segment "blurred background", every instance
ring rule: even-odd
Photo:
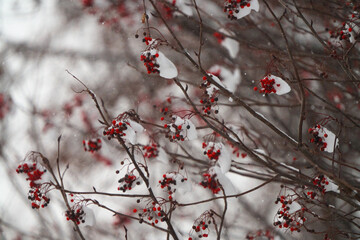
[[[199,117],[191,119],[197,127],[204,126],[198,130],[198,138],[181,144],[169,143],[161,130],[161,107],[167,106],[175,112],[193,111],[181,91],[171,80],[147,73],[139,58],[146,46],[141,40],[147,30],[144,18],[144,2],[148,13],[153,38],[161,38],[165,43],[159,48],[178,68],[180,82],[189,86],[189,95],[201,110],[199,100],[203,93],[199,87],[203,76],[185,57],[148,1],[94,0],[0,0],[0,239],[79,239],[71,222],[66,221],[64,203],[59,192],[50,191],[51,203],[45,209],[33,210],[28,199],[28,181],[14,171],[31,150],[41,152],[55,166],[58,149],[57,139],[61,135],[61,170],[69,166],[64,176],[65,189],[90,193],[95,188],[102,192],[118,193],[118,180],[129,170],[121,165],[121,161],[128,161],[127,155],[115,141],[109,141],[102,135],[104,128],[98,120],[102,118],[89,95],[81,91],[85,88],[70,74],[75,76],[94,92],[111,119],[133,108],[145,122],[156,124],[143,125],[148,131],[138,137],[139,147],[155,142],[166,151],[164,159],[149,159],[150,181],[158,196],[165,196],[158,183],[165,172],[179,171],[181,165],[185,167],[182,173],[192,181],[192,191],[177,197],[179,202],[190,202],[213,197],[212,192],[200,186],[202,175],[213,163],[200,163],[207,160],[203,153],[202,143],[208,141],[212,132]],[[201,52],[201,67],[213,73],[221,66],[222,72],[221,78],[232,92],[292,138],[297,139],[298,121],[301,95],[282,36],[272,16],[261,0],[259,12],[253,11],[243,19],[230,22],[223,10],[223,1],[198,0],[203,26],[203,46]],[[339,137],[340,147],[336,152],[320,157],[330,167],[332,157],[356,168],[346,169],[335,163],[331,171],[348,180],[354,186],[359,187],[358,163],[359,155],[359,99],[358,80],[348,76],[300,20],[284,7],[293,1],[268,1],[283,23],[304,85],[317,93],[326,103],[307,91],[306,116],[304,123],[304,142],[308,143],[307,129],[331,115],[331,120],[327,127]],[[310,235],[306,230],[296,233],[276,229],[273,224],[279,206],[274,203],[281,190],[280,179],[229,203],[222,239],[276,239],[320,239],[335,226],[343,226],[345,232],[358,232],[358,228],[335,216],[327,216],[331,220],[319,223],[315,220],[309,224],[319,231],[318,235]],[[213,116],[231,127],[251,150],[261,149],[264,154],[276,160],[276,168],[281,164],[299,169],[311,178],[317,175],[317,169],[312,168],[301,154],[226,96],[219,95],[219,114]],[[90,204],[97,223],[93,226],[80,226],[86,239],[125,239],[125,225],[128,231],[128,239],[166,239],[166,234],[151,227]],[[359,51],[358,46],[349,42],[336,43],[327,32],[342,26],[350,11],[339,1],[327,5],[326,1],[319,1],[308,8],[305,0],[302,9],[322,37],[336,46],[339,56],[347,53],[354,76],[358,76]],[[196,60],[199,49],[199,33],[198,16],[192,1],[178,1],[177,6],[170,1],[156,1],[157,6],[191,56]],[[275,176],[275,172],[257,164],[242,150],[228,145],[233,170],[225,174],[238,193],[248,190]],[[222,199],[194,207],[184,208],[174,213],[174,225],[184,240],[188,239],[193,223],[201,214],[210,209],[220,213],[223,209]],[[261,94],[252,90],[264,76],[270,73],[284,77],[292,89],[290,94],[275,97]],[[137,199],[96,195],[79,195],[78,199],[92,198],[114,210],[129,215],[134,215],[132,209],[144,207],[146,201],[136,203]],[[102,139],[102,149],[95,153],[84,151],[83,140]],[[146,187],[142,184],[130,193],[146,194]],[[343,202],[329,198],[326,203],[339,207]],[[207,239],[217,239],[213,228]],[[343,239],[343,235],[338,236],[336,231],[332,239]],[[296,181],[287,179],[288,184],[295,187]],[[324,209],[317,209],[319,215],[327,213]]]

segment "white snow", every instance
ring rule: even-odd
[[[323,150],[330,153],[331,153],[334,151],[334,147],[338,146],[338,140],[335,134],[331,132],[331,131],[324,127],[321,127],[320,129],[316,127],[316,131],[317,130],[319,134],[318,136],[322,138],[327,144],[327,147]],[[327,137],[323,136],[326,134],[327,134]],[[336,144],[335,142],[336,140]]]
[[[258,0],[251,0],[250,5],[250,7],[239,8],[239,12],[238,13],[234,13],[234,16],[238,19],[242,18],[250,14],[252,10],[256,11],[257,13],[259,10],[259,4]]]
[[[169,79],[174,78],[178,76],[178,71],[175,65],[160,51],[158,51],[159,57],[156,59],[158,64],[159,64],[159,68],[158,68],[160,72],[159,75],[164,78]]]
[[[350,33],[350,37],[349,39],[350,43],[354,43],[355,41],[356,32],[360,31],[359,30],[359,27],[355,24],[352,23],[348,24],[348,22],[345,26],[347,30],[351,27],[352,29],[352,31],[348,33]]]
[[[239,43],[233,39],[231,38],[225,37],[223,41],[221,41],[221,45],[225,48],[226,48],[229,53],[229,54],[231,58],[235,58],[237,55],[239,51]],[[227,35],[231,36],[234,34],[224,29],[221,29],[218,31]]]
[[[185,178],[185,177],[180,174],[176,174],[172,177],[176,180],[176,187],[175,198],[178,194],[182,195],[186,193],[191,192],[192,188],[192,187],[191,183],[189,179],[185,181],[182,182],[181,180]]]
[[[218,166],[215,166],[211,168],[210,167],[209,172],[210,174],[214,174],[214,172],[217,176],[218,181],[219,181],[223,188],[225,192],[225,195],[231,195],[236,194],[237,191],[236,190],[234,186],[230,180],[222,171]]]
[[[86,206],[83,206],[82,209],[84,211],[85,217],[84,215],[85,219],[84,218],[85,222],[83,225],[86,226],[94,226],[96,221],[94,213],[92,209]],[[82,226],[82,224],[79,225]]]
[[[328,180],[329,184],[327,185],[325,185],[325,192],[334,191],[332,192],[340,193],[340,191],[338,185],[335,184],[331,179],[326,176],[326,177]]]
[[[167,154],[163,148],[161,147],[160,146],[158,155],[157,160],[159,160],[161,162],[165,163],[163,164],[167,164],[169,163],[169,159]]]
[[[290,207],[289,212],[291,214],[299,210],[301,210],[301,208],[302,208],[300,204],[295,201],[292,202],[292,203],[288,205]]]
[[[197,139],[197,131],[195,125],[188,119],[182,118],[178,116],[174,116],[176,117],[175,122],[176,125],[182,127],[180,133],[182,135],[183,135],[185,140],[193,140]],[[172,132],[176,132],[176,131],[171,125],[170,129]],[[188,127],[189,125],[189,129]]]
[[[182,12],[186,15],[188,16],[192,16],[193,14],[192,7],[189,5],[191,4],[190,0],[176,0],[175,6]],[[177,13],[175,13],[175,15],[180,15]],[[171,1],[172,3],[172,0]]]
[[[240,70],[236,68],[233,72],[226,68],[222,66],[218,65],[213,65],[209,70],[209,72],[216,73],[214,72],[219,72],[220,79],[221,78],[223,81],[222,82],[226,89],[232,92],[234,92],[239,84],[240,84],[241,80],[240,74]]]
[[[127,128],[124,132],[126,135],[122,137],[124,139],[129,141],[133,145],[137,143],[137,134],[139,134],[143,132],[144,130],[144,128],[138,123],[134,121],[130,120],[128,120],[129,124]]]
[[[173,78],[178,76],[178,71],[175,65],[159,50],[155,48],[157,44],[157,41],[155,40],[150,40],[149,43],[150,49],[143,52],[142,55],[147,56],[148,53],[152,54],[150,55],[154,55],[158,54],[159,55],[156,59],[156,61],[159,65],[158,70],[160,71],[159,75],[164,78],[169,79]]]
[[[274,89],[276,90],[276,94],[278,95],[282,95],[290,92],[291,90],[291,88],[288,83],[281,78],[273,75],[269,75],[268,77],[269,79],[273,79],[275,80]]]
[[[297,172],[301,172],[300,171],[299,169],[292,166],[288,165],[284,163],[279,163],[286,168],[293,170]]]
[[[268,156],[264,150],[262,149],[254,149],[253,152],[255,154],[260,158],[265,161],[266,161],[266,157]]]
[[[216,85],[211,84],[206,90],[206,91],[209,96],[213,96],[213,95],[216,90],[218,90],[218,87],[214,86]],[[208,73],[208,75],[212,77],[213,80],[221,86],[225,88],[225,87],[221,81],[218,77],[212,74]]]
[[[229,171],[231,166],[231,156],[230,152],[226,146],[221,143],[209,142],[206,147],[205,150],[206,151],[213,147],[213,151],[215,152],[219,150],[220,150],[220,154],[218,158],[217,163],[219,166],[223,174]]]

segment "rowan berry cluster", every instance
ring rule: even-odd
[[[144,65],[147,69],[148,74],[155,73],[160,73],[159,69],[159,65],[156,59],[159,57],[159,54],[157,50],[153,49],[151,50],[149,50],[142,53],[140,57],[140,60],[144,62]]]
[[[180,183],[176,181],[181,181],[179,182],[183,183],[188,180],[188,179],[177,173],[166,173],[168,174],[164,174],[162,180],[159,180],[160,187],[165,190],[168,194],[168,198],[171,202],[173,199],[173,193],[175,193],[177,189],[176,190],[177,186],[176,185]]]
[[[219,93],[219,89],[211,84],[207,76],[204,76],[203,79],[204,82],[201,83],[200,88],[204,90],[200,100],[200,103],[203,105],[202,110],[204,113],[210,115],[214,107],[218,106],[217,105]],[[216,108],[213,112],[216,114],[220,111]],[[215,78],[219,79],[218,78],[212,74],[208,74]]]
[[[318,187],[321,194],[325,194],[326,190],[326,186],[329,185],[329,181],[327,179],[324,175],[320,175],[312,179],[314,186]],[[314,191],[307,191],[307,195],[312,199],[316,199],[315,198],[317,195],[318,194]]]
[[[172,0],[171,3],[165,4],[161,4],[161,5],[163,8],[165,12],[165,15],[166,19],[171,19],[173,17],[173,13],[174,13],[172,6],[173,7],[175,7],[176,3],[176,0]],[[171,5],[172,7],[168,6]]]
[[[213,36],[217,39],[218,43],[221,44],[224,40],[225,38],[223,34],[219,32],[214,32]]]
[[[236,156],[238,159],[241,155],[241,158],[243,158],[247,157],[247,153],[240,153],[240,149],[235,146],[230,142],[227,142],[228,145],[233,149],[232,154]]]
[[[356,5],[354,1],[352,4],[352,10],[351,8],[352,13],[351,18],[354,20],[356,20],[356,18],[359,19],[360,17],[360,4],[357,3]]]
[[[260,230],[250,233],[248,233],[246,237],[247,240],[255,240],[259,239],[264,240],[273,240],[275,239],[273,233],[269,230]]]
[[[324,133],[325,134],[319,134],[319,130],[320,132],[322,128],[319,124],[317,126],[308,129],[308,133],[312,135],[312,137],[310,140],[311,143],[315,143],[321,149],[319,150],[324,151],[327,146],[327,143],[325,139],[328,137],[328,134]]]
[[[35,162],[24,162],[23,164],[19,165],[16,171],[19,174],[25,173],[27,176],[26,180],[30,182],[29,184],[30,188],[28,194],[28,198],[31,202],[32,209],[37,209],[46,207],[49,204],[50,200],[46,195],[49,190],[50,185],[46,182],[41,182],[44,181],[44,174],[48,171],[38,163],[34,161]]]
[[[239,13],[240,9],[242,9],[246,7],[250,7],[251,3],[250,5],[251,0],[227,0],[225,1],[224,12],[227,12],[229,20],[234,20],[238,19],[234,16],[234,14]]]
[[[169,139],[170,142],[183,141],[184,141],[186,137],[189,137],[188,134],[191,129],[191,128],[195,128],[190,121],[190,120],[174,115],[170,115],[170,122],[165,124],[163,126],[166,130],[166,132],[165,137]],[[165,118],[161,118],[162,121]]]
[[[164,211],[160,205],[154,202],[149,202],[146,206],[146,207],[142,209],[142,210],[138,215],[141,219],[140,218],[139,223],[142,223],[144,220],[145,219],[149,220],[153,226],[159,223],[159,218],[160,220],[160,222],[164,222],[166,219],[166,215]],[[138,209],[134,208],[136,209],[133,209],[133,212],[136,213],[138,212]],[[140,202],[139,199],[138,202]]]
[[[203,175],[204,179],[201,183],[200,181],[200,185],[204,187],[204,188],[208,188],[215,194],[219,193],[221,190],[220,186],[216,177],[217,177],[217,174],[204,173]]]
[[[85,218],[86,214],[83,209],[82,206],[77,204],[78,205],[74,205],[71,209],[66,211],[65,214],[66,220],[69,221],[71,220],[72,221],[77,224],[85,223]]]
[[[208,237],[210,233],[210,229],[209,229],[212,223],[216,223],[214,221],[213,214],[212,212],[206,211],[195,221],[192,227],[192,229],[190,233],[190,236],[197,235],[198,238],[206,238]],[[190,237],[189,236],[188,240],[192,240],[194,238]]]
[[[131,172],[130,172],[126,174],[125,175],[125,176],[119,179],[118,182],[120,184],[118,188],[119,192],[120,191],[126,192],[128,190],[132,190],[136,185],[140,185],[141,183],[141,182],[140,178],[136,176]],[[120,171],[118,170],[116,172],[118,175]]]
[[[341,41],[344,40],[349,42],[351,37],[351,32],[354,30],[345,22],[343,22],[341,27],[340,28],[335,30],[329,30],[330,38],[335,39],[337,39]],[[327,28],[326,30],[328,30]]]
[[[50,202],[50,198],[47,197],[46,194],[48,190],[48,185],[41,185],[41,186],[34,188],[30,189],[28,193],[28,199],[32,202],[31,204],[33,209],[37,209],[47,207]]]
[[[84,151],[88,151],[92,153],[97,151],[101,149],[102,145],[102,142],[100,138],[96,138],[98,139],[83,140]]]
[[[177,125],[174,123],[170,124],[164,124],[164,128],[168,129],[169,130],[166,135],[166,139],[167,138],[171,141],[169,142],[180,141],[184,141],[184,137],[185,137],[182,133],[182,125]],[[171,131],[170,128],[174,130],[175,131]]]
[[[160,74],[159,66],[160,68],[160,66],[158,62],[157,63],[157,58],[159,58],[159,51],[157,48],[158,43],[159,45],[159,41],[155,40],[153,40],[153,38],[149,36],[144,32],[144,36],[142,40],[147,46],[146,50],[145,51],[141,53],[140,60],[145,63],[144,64],[144,65],[147,69],[148,74],[155,73],[156,75],[156,73]],[[139,36],[137,33],[135,36],[137,39]]]
[[[151,144],[144,146],[143,145],[143,149],[145,152],[143,156],[146,158],[151,159],[151,158],[155,158],[157,157],[159,153],[158,146],[156,143],[151,143]]]
[[[142,39],[142,43],[143,42],[147,45],[151,45],[151,44],[153,41],[154,40],[150,37],[146,36],[146,33],[144,33],[144,38]],[[135,35],[136,39],[138,35]]]
[[[116,138],[117,136],[122,137],[126,136],[126,135],[125,131],[129,128],[130,124],[128,120],[128,117],[126,113],[120,115],[112,121],[112,125],[103,131],[103,135],[108,137],[109,141],[112,138]]]
[[[266,77],[260,80],[261,87],[262,88],[258,89],[258,87],[254,87],[254,91],[258,91],[259,90],[259,93],[269,94],[272,93],[276,93],[276,89],[274,87],[275,83],[275,79],[271,78],[270,79],[267,75]],[[278,87],[280,87],[280,84],[277,84]]]
[[[293,197],[289,195],[286,196],[282,195],[275,200],[275,204],[281,203],[281,207],[278,211],[275,218],[274,225],[274,226],[278,226],[280,228],[285,228],[290,229],[291,233],[295,231],[300,232],[300,229],[306,220],[304,216],[305,208],[302,208],[298,210],[294,211],[291,208],[294,203]]]
[[[202,148],[205,149],[204,154],[205,155],[211,160],[218,160],[220,155],[221,155],[221,151],[214,142],[207,143],[203,142],[202,144]]]

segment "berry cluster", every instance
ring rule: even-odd
[[[316,177],[312,179],[312,181],[315,186],[319,188],[321,193],[324,194],[325,194],[326,190],[326,186],[329,185],[329,181],[327,179],[324,175],[320,175]],[[315,198],[317,195],[317,193],[313,191],[307,191],[307,195],[312,199],[316,199]]]
[[[240,149],[235,146],[230,142],[226,143],[233,149],[232,154],[236,156],[238,159],[241,155],[241,158],[243,158],[247,157],[247,153],[240,153]]]
[[[351,18],[354,20],[356,20],[356,18],[359,19],[360,17],[360,5],[358,2],[356,5],[354,1],[352,4],[352,13]]]
[[[151,37],[149,37],[146,36],[142,39],[142,43],[143,42],[147,45],[151,44],[153,40]],[[134,36],[137,38],[138,35]],[[144,34],[146,34],[145,32]]]
[[[86,7],[92,7],[94,3],[94,1],[92,0],[81,0],[83,6]]]
[[[159,152],[158,147],[156,143],[152,143],[149,145],[147,145],[143,147],[143,150],[145,150],[145,152],[143,156],[146,158],[150,159],[152,158],[156,158],[158,156]]]
[[[209,188],[215,194],[219,193],[221,190],[220,186],[216,177],[217,175],[215,174],[205,173],[203,174],[204,180],[199,184],[205,188]]]
[[[275,204],[281,203],[282,205],[280,209],[278,211],[274,222],[274,226],[278,226],[280,228],[288,228],[292,232],[296,231],[299,232],[301,227],[307,219],[304,216],[305,208],[302,208],[293,212],[291,212],[291,204],[295,202],[292,200],[292,196],[287,195],[287,196],[282,195],[275,200]]]
[[[173,13],[174,13],[173,9],[176,5],[176,0],[172,0],[171,3],[168,3],[172,6],[171,7],[166,4],[161,4],[162,7],[165,12],[165,16],[167,19],[171,19],[173,17]]]
[[[311,143],[315,143],[321,149],[319,150],[324,151],[327,146],[327,143],[325,139],[329,136],[325,133],[323,134],[319,134],[322,128],[319,124],[317,126],[308,129],[308,133],[312,135],[312,137],[310,140]]]
[[[229,20],[234,20],[238,19],[234,16],[234,14],[239,13],[240,9],[242,9],[246,7],[250,7],[250,4],[251,0],[227,0],[225,1],[224,12],[227,12]]]
[[[190,235],[194,235],[196,234],[198,238],[207,238],[209,235],[210,231],[209,227],[210,227],[214,220],[213,217],[213,213],[207,211],[201,215],[194,223],[191,230]],[[189,236],[188,240],[192,240],[194,238],[190,237]]]
[[[180,118],[180,117],[173,115],[171,117],[171,122],[164,124],[164,127],[167,131],[165,137],[169,139],[170,142],[180,141],[184,141],[187,136],[188,130],[190,130],[192,126],[191,125],[189,120]],[[161,118],[162,121],[165,118]]]
[[[69,221],[71,220],[72,221],[79,225],[81,223],[85,223],[85,217],[86,215],[83,209],[82,210],[82,206],[76,205],[69,211],[68,209],[65,213],[66,220]]]
[[[144,62],[144,65],[147,69],[148,74],[155,73],[160,73],[159,69],[157,69],[161,66],[158,64],[156,59],[159,57],[159,54],[157,50],[153,49],[141,53],[140,60]]]
[[[50,200],[46,195],[50,186],[48,183],[41,183],[42,180],[44,180],[44,175],[47,171],[45,168],[36,162],[26,162],[20,165],[19,165],[16,171],[18,174],[23,173],[27,175],[26,181],[30,181],[29,185],[30,189],[28,193],[28,198],[31,202],[32,208],[35,209],[39,209],[40,207],[44,208],[45,207],[49,204]]]
[[[140,185],[141,183],[141,182],[140,178],[136,176],[131,172],[129,173],[128,173],[123,177],[118,180],[118,182],[120,185],[118,188],[119,192],[120,191],[126,192],[128,190],[132,190],[136,185]],[[116,172],[118,175],[119,171],[119,170],[117,170]]]
[[[267,240],[273,240],[275,239],[273,233],[269,230],[260,230],[250,233],[248,233],[246,237],[247,240],[254,240],[258,239]]]
[[[214,32],[213,36],[217,39],[218,43],[221,44],[224,40],[225,38],[223,34],[218,32]]]
[[[126,131],[130,125],[128,121],[123,120],[122,117],[118,117],[112,121],[112,126],[111,126],[107,129],[104,130],[103,135],[108,137],[109,140],[118,136],[121,137],[126,136],[126,133],[123,131]]]
[[[147,69],[147,73],[150,74],[152,73],[156,74],[160,74],[159,66],[160,68],[160,66],[157,60],[158,57],[159,59],[159,51],[157,48],[161,41],[155,40],[151,37],[147,36],[147,35],[144,31],[144,37],[142,40],[147,46],[146,50],[145,51],[141,53],[140,60],[145,63],[144,64],[144,65]],[[135,36],[137,39],[139,36],[137,33]]]
[[[147,205],[146,207],[142,209],[142,212],[137,215],[141,218],[138,223],[142,223],[144,218],[152,222],[151,223],[154,227],[154,225],[159,223],[159,219],[157,218],[160,218],[160,222],[164,222],[166,218],[166,215],[164,211],[159,204],[155,203],[156,202],[152,202],[148,204]],[[134,213],[138,212],[138,209],[134,208],[133,211]],[[138,202],[140,202],[139,199]]]
[[[40,185],[35,182],[41,179],[43,174],[46,172],[46,169],[43,169],[40,164],[35,163],[37,162],[29,163],[26,162],[22,164],[18,166],[18,167],[16,170],[17,173],[23,173],[27,174],[28,178],[27,176],[26,180],[31,182],[29,184],[31,188],[39,186]]]
[[[33,209],[37,209],[46,207],[50,202],[50,198],[47,197],[46,194],[48,187],[49,186],[45,185],[44,186],[33,188],[29,190],[28,195],[28,199],[32,202],[31,204]]]
[[[163,179],[159,181],[161,188],[166,190],[169,196],[168,197],[168,198],[171,202],[173,199],[172,194],[176,192],[176,186],[179,180],[183,183],[184,182],[188,180],[188,179],[184,177],[179,174],[175,173],[168,173],[163,175]]]
[[[267,75],[266,77],[260,80],[261,87],[262,88],[258,89],[258,87],[254,87],[254,91],[258,91],[259,90],[259,93],[269,94],[272,93],[276,93],[276,89],[274,87],[275,83],[275,79],[271,78],[270,79]],[[277,87],[280,87],[280,84],[276,84]]]
[[[164,115],[164,116],[159,119],[162,121],[164,121],[166,116],[166,114],[167,116],[169,112],[169,108],[167,107],[162,107],[160,110],[161,114]],[[170,118],[172,114],[170,112],[169,116],[170,114]],[[171,103],[171,100],[170,101]]]
[[[205,149],[204,154],[205,155],[211,160],[218,160],[220,155],[221,155],[221,150],[216,147],[218,146],[214,143],[212,143],[206,144],[204,141],[202,144],[202,148]]]
[[[92,153],[97,151],[101,149],[102,145],[101,139],[99,138],[95,139],[85,140],[83,140],[83,144],[85,152],[86,151],[88,151]]]
[[[208,79],[207,76],[202,77],[204,81],[205,82],[201,83],[200,88],[204,90],[203,93],[202,98],[201,96],[200,102],[203,106],[202,109],[204,113],[210,115],[213,107],[217,106],[218,98],[218,93],[219,91],[217,87],[211,85],[210,81],[206,80]],[[220,82],[217,77],[211,74],[209,74],[219,82]],[[218,109],[215,109],[214,112],[216,114],[219,112]]]
[[[182,125],[177,125],[174,123],[170,124],[164,124],[164,128],[165,128],[169,130],[166,136],[170,141],[171,142],[178,140],[176,141],[184,141],[184,137],[185,137],[182,133]]]
[[[337,39],[341,41],[344,40],[349,42],[351,37],[351,33],[353,30],[347,23],[343,22],[341,28],[340,28],[336,30],[329,30],[330,38],[335,39]],[[328,30],[327,28],[326,30]]]

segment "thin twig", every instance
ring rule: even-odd
[[[225,216],[228,206],[225,190],[224,191],[223,185],[222,187],[220,183],[220,187],[223,193],[224,197],[224,209],[223,213],[221,217],[221,222],[219,228],[218,234],[217,236],[217,240],[220,240],[221,236],[221,234],[223,227],[225,219]]]

